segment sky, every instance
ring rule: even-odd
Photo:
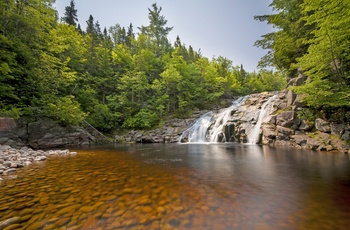
[[[78,22],[82,28],[86,28],[86,22],[91,14],[95,21],[98,21],[102,29],[118,24],[123,27],[127,28],[132,22],[135,34],[139,32],[138,27],[149,25],[148,10],[155,3],[162,8],[161,14],[164,15],[168,26],[174,28],[169,34],[169,39],[173,43],[178,35],[183,43],[187,46],[191,45],[195,51],[201,50],[202,55],[210,59],[214,57],[222,56],[232,61],[234,65],[242,65],[246,71],[252,72],[257,69],[257,64],[261,57],[265,55],[267,51],[254,46],[254,42],[260,39],[262,35],[273,31],[272,27],[263,22],[256,21],[253,17],[257,15],[271,14],[272,10],[269,6],[272,0],[75,0],[75,7],[78,12]],[[62,17],[66,6],[70,5],[70,0],[56,0],[55,8],[58,12],[60,17]]]

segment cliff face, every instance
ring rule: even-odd
[[[330,151],[335,150],[344,152],[348,152],[350,148],[349,144],[350,140],[350,124],[343,121],[329,121],[318,118],[314,120],[304,120],[298,117],[298,112],[302,111],[304,107],[297,96],[290,91],[285,90],[278,93],[276,99],[273,103],[272,107],[261,126],[262,134],[262,143],[272,146],[289,146],[298,148],[302,148],[314,150],[323,150]]]
[[[22,147],[27,146],[36,149],[61,148],[62,147],[88,145],[97,139],[84,129],[79,127],[69,126],[63,127],[51,120],[43,118],[36,121],[31,122],[23,120],[16,121],[11,118],[0,118],[0,123],[2,124],[0,127],[0,144],[5,145],[9,145],[13,147]]]

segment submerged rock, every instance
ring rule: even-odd
[[[13,148],[7,145],[0,145],[0,175],[6,176],[12,174],[16,172],[18,168],[22,168],[31,164],[35,162],[44,161],[51,156],[67,156],[76,155],[76,152],[71,152],[68,150],[51,150],[47,151],[39,150],[32,150],[31,148],[25,147],[18,149]]]

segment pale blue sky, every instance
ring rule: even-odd
[[[196,51],[200,48],[203,55],[211,59],[214,56],[222,56],[232,60],[234,65],[238,65],[242,64],[247,71],[253,71],[256,67],[259,60],[267,52],[253,46],[254,42],[262,35],[272,31],[271,27],[262,22],[253,20],[254,15],[262,15],[271,13],[269,6],[272,0],[164,0],[75,0],[75,4],[78,11],[79,22],[84,29],[90,13],[100,24],[102,29],[117,24],[127,28],[131,22],[134,27],[134,32],[139,32],[137,27],[149,25],[148,14],[148,10],[155,1],[158,6],[162,7],[162,13],[168,21],[168,26],[174,27],[169,37],[173,43],[178,34],[181,41],[187,45],[191,45]],[[56,8],[62,18],[65,6],[70,5],[70,0],[56,0]]]

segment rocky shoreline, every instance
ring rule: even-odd
[[[321,117],[317,117],[309,119],[298,116],[309,109],[302,101],[300,95],[297,95],[287,88],[278,92],[266,92],[250,95],[241,106],[232,109],[229,117],[223,126],[221,133],[226,138],[218,138],[218,142],[224,141],[242,143],[251,143],[249,139],[249,135],[252,131],[259,120],[262,107],[266,104],[261,122],[259,138],[255,143],[277,147],[285,146],[316,151],[340,152],[350,154],[350,111],[346,111],[341,113],[335,112],[331,114],[325,114]],[[209,111],[198,111],[187,119],[174,119],[166,122],[164,126],[160,128],[146,131],[138,130],[131,131],[124,135],[118,135],[114,138],[116,142],[157,143],[187,142],[188,137],[183,134],[188,128],[192,126],[199,117]],[[296,78],[291,79],[287,86],[294,86],[302,84],[307,78],[301,74]],[[213,115],[214,120],[220,115],[219,111],[213,110]],[[215,124],[215,120],[211,122],[210,128]],[[269,98],[274,99],[269,102]]]
[[[53,156],[65,156],[76,155],[76,152],[71,152],[68,150],[50,150],[46,151],[40,150],[34,150],[30,148],[26,147],[18,148],[20,149],[13,148],[8,145],[0,145],[0,183],[7,177],[11,176],[14,177],[16,172],[18,168],[22,168],[26,166],[30,165],[35,162],[45,161],[48,157]]]

